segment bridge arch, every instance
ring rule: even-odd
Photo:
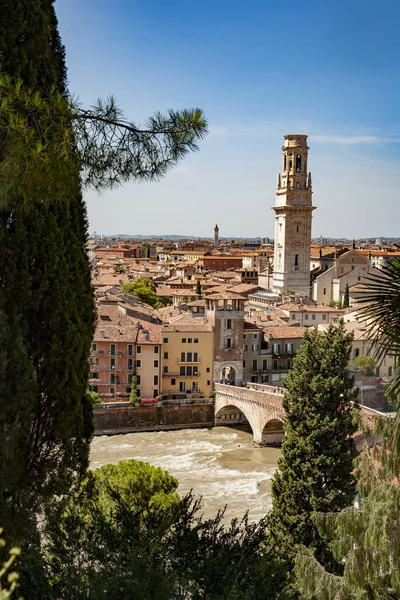
[[[228,426],[241,425],[250,425],[246,416],[241,409],[236,406],[232,404],[227,404],[215,413],[215,421],[216,425]]]
[[[284,419],[280,417],[275,418],[271,418],[267,420],[261,432],[261,444],[271,446],[279,445],[282,443],[284,436],[284,428],[283,430]]]
[[[253,433],[253,444],[258,445],[279,445],[283,438],[283,429],[284,411],[282,407],[282,393],[271,386],[260,386],[256,389],[231,385],[215,384],[216,393],[215,400],[215,425],[239,424],[248,423]]]
[[[224,361],[226,362],[221,363],[218,371],[217,377],[217,381],[224,384],[234,385],[239,382],[240,379],[238,370],[236,366],[228,361]]]
[[[259,428],[259,424],[250,411],[246,410],[246,406],[239,406],[235,404],[227,404],[218,409],[215,410],[215,424],[227,426],[232,425],[248,425],[254,436]]]

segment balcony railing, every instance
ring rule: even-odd
[[[98,351],[91,351],[90,355],[93,356],[100,356],[125,357],[127,356],[132,358],[136,355],[133,353],[131,354],[127,352],[118,352],[112,353],[108,351],[96,350]]]
[[[129,367],[125,366],[122,367],[118,366],[94,365],[90,365],[93,371],[113,371],[111,372],[124,371],[133,372],[134,368],[133,366]]]
[[[199,377],[200,375],[200,371],[199,371],[195,374],[188,374],[172,373],[164,373],[163,372],[162,377],[167,378],[169,377],[174,378],[180,378],[195,377]]]
[[[180,364],[197,364],[201,362],[199,357],[195,360],[189,360],[187,359],[183,361],[181,359],[177,359],[177,363]]]
[[[131,384],[133,383],[117,381],[119,382],[112,382],[106,379],[102,379],[90,378],[89,380],[89,384],[92,385],[99,385],[118,386],[125,386],[127,387],[133,385]]]

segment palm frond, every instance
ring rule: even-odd
[[[367,288],[363,295],[361,302],[365,305],[360,314],[361,320],[365,322],[369,328],[371,336],[377,340],[381,349],[386,353],[391,352],[396,355],[400,355],[400,260],[396,258],[393,263],[382,267],[379,274],[370,275],[367,279]]]

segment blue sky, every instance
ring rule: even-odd
[[[314,197],[313,237],[400,236],[400,76],[400,47],[398,40],[400,5],[397,0],[335,0],[312,0],[276,2],[269,0],[206,0],[199,2],[186,0],[57,0],[56,7],[61,35],[66,48],[70,91],[86,104],[113,93],[129,118],[139,123],[158,110],[198,107],[203,108],[211,128],[198,153],[189,156],[159,183],[129,184],[102,195],[86,191],[90,229],[104,234],[119,233],[210,235],[218,222],[221,236],[273,236],[273,211],[277,174],[280,169],[283,134],[302,133],[309,135],[309,167],[312,172]]]

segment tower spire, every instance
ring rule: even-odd
[[[217,248],[218,248],[219,244],[219,228],[217,224],[216,224],[214,228],[214,247]]]

